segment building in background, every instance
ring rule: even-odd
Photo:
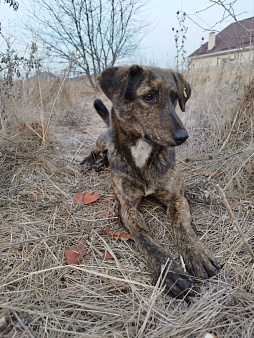
[[[188,56],[189,60],[189,67],[192,69],[200,69],[210,67],[216,67],[228,64],[238,64],[247,65],[254,61],[254,17],[253,17],[232,23],[216,35],[214,32],[210,32],[208,41],[190,55]]]

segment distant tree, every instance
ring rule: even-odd
[[[4,126],[4,120],[7,118],[6,107],[10,101],[9,99],[18,99],[20,94],[13,90],[12,91],[16,79],[21,77],[21,75],[28,77],[32,69],[39,70],[41,60],[36,57],[37,48],[35,43],[31,43],[30,53],[28,57],[21,56],[18,52],[14,47],[14,42],[10,37],[6,37],[0,29],[1,46],[0,57],[0,129]]]
[[[47,47],[51,56],[55,56],[57,60],[62,59],[67,63],[85,72],[92,87],[96,90],[98,89],[96,79],[98,74],[107,67],[112,66],[118,61],[132,55],[138,47],[138,45],[143,36],[144,29],[148,26],[140,16],[145,4],[144,0],[53,0],[49,1],[43,0],[36,0],[31,7],[31,17],[32,23],[27,24],[27,28],[32,31],[36,41],[42,41]]]
[[[14,47],[13,39],[6,37],[0,30],[0,36],[3,40],[2,47],[0,53],[0,70],[2,82],[0,88],[0,92],[4,87],[7,95],[10,89],[14,84],[14,80],[22,75],[28,77],[31,70],[34,69],[38,70],[41,65],[40,63],[41,59],[36,58],[37,47],[35,43],[31,43],[30,52],[29,56],[25,57],[20,55]],[[4,51],[4,44],[6,49]]]

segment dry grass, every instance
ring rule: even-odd
[[[117,205],[113,196],[109,172],[80,171],[77,161],[92,145],[99,129],[94,127],[98,120],[94,119],[91,112],[92,93],[88,93],[86,106],[72,104],[78,115],[72,116],[76,124],[61,120],[63,106],[52,120],[47,144],[42,148],[40,138],[29,129],[7,128],[0,134],[1,151],[0,158],[0,193],[1,223],[0,250],[1,254],[0,315],[0,336],[9,337],[204,337],[206,333],[215,333],[220,337],[254,337],[254,274],[253,263],[221,200],[214,184],[218,182],[225,192],[234,214],[251,244],[253,243],[253,223],[254,211],[253,188],[253,113],[253,102],[248,109],[245,100],[252,91],[251,86],[227,116],[223,129],[210,124],[205,128],[193,122],[193,113],[187,122],[192,136],[189,142],[179,150],[178,164],[184,178],[192,211],[194,227],[201,241],[212,250],[223,267],[219,275],[207,281],[201,281],[194,286],[196,296],[188,306],[184,301],[169,298],[159,286],[153,284],[146,263],[132,241],[115,240],[105,233],[102,229],[124,229],[119,219],[108,220],[101,211],[117,211]],[[147,224],[157,239],[175,258],[179,259],[172,233],[163,208],[151,201],[146,201],[140,206]],[[77,266],[67,266],[65,260],[65,249],[83,239],[87,241],[89,249],[87,254]],[[75,204],[75,192],[97,191],[102,197],[97,202],[86,206]],[[105,250],[111,250],[122,257],[103,261],[101,256]],[[208,174],[215,170],[221,174],[213,178]],[[194,105],[199,98],[194,88]],[[77,133],[80,129],[88,131],[88,135]],[[209,115],[204,109],[203,113],[209,121]],[[86,96],[76,89],[76,95]],[[65,97],[74,98],[65,91]]]

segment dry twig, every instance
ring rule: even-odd
[[[254,254],[243,232],[243,231],[235,217],[233,212],[226,198],[225,194],[221,188],[219,184],[216,184],[216,187],[227,210],[229,214],[241,237],[246,247],[252,258],[253,263],[254,261]]]

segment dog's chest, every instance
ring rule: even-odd
[[[131,153],[137,167],[142,168],[145,164],[150,155],[150,154],[152,150],[152,146],[148,143],[145,141],[141,139],[139,139],[135,145],[131,147]]]

